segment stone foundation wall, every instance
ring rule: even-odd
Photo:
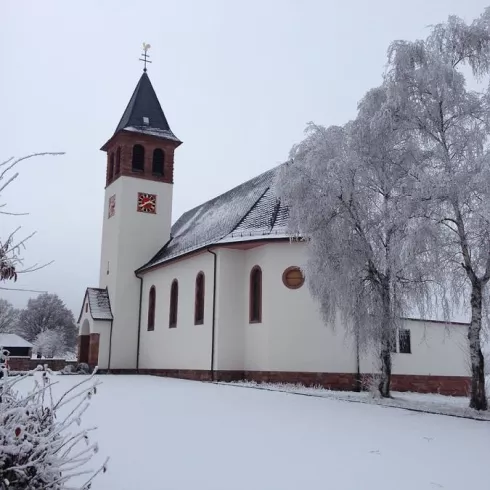
[[[74,361],[69,361],[62,359],[33,359],[26,357],[17,357],[13,356],[8,358],[8,364],[10,371],[29,371],[35,369],[39,365],[47,365],[49,369],[54,371],[58,371],[64,368],[65,366],[70,365],[76,366],[78,362]]]
[[[220,381],[227,382],[245,380],[260,383],[283,383],[300,384],[306,386],[320,386],[326,389],[342,391],[353,391],[356,385],[356,375],[352,373],[291,372],[277,371],[215,371],[213,376],[210,370],[180,370],[158,369],[140,369],[138,373],[143,374],[202,381]],[[423,393],[439,393],[444,395],[461,396],[467,396],[470,388],[470,377],[448,376],[394,375],[393,375],[391,387],[393,391],[409,391]],[[111,370],[111,374],[138,374],[136,370]],[[362,383],[366,384],[371,375],[362,374]]]

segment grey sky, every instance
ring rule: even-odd
[[[105,167],[105,155],[98,149],[112,135],[143,69],[138,59],[143,41],[152,44],[149,74],[173,132],[185,143],[176,152],[173,220],[186,210],[284,161],[292,145],[300,140],[306,123],[342,124],[354,116],[358,99],[381,80],[388,44],[394,39],[413,39],[426,36],[427,25],[445,20],[452,13],[469,21],[481,13],[488,2],[481,0],[413,0],[406,2],[387,0],[316,1],[310,0],[187,1],[133,0],[37,1],[1,0],[0,7],[0,133],[2,137],[0,160],[37,151],[66,151],[66,155],[26,161],[19,166],[20,176],[1,196],[10,211],[31,213],[24,217],[1,216],[0,237],[20,224],[25,234],[37,231],[24,254],[27,264],[56,261],[46,269],[21,277],[16,286],[55,292],[78,314],[85,286],[97,286],[98,278]],[[31,294],[1,291],[0,295],[22,307]]]

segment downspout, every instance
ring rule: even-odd
[[[110,373],[111,356],[112,342],[113,324],[113,319],[111,319],[110,330],[109,348],[108,363],[108,373]]]
[[[213,275],[213,294],[212,317],[212,324],[211,347],[211,366],[210,364],[211,381],[214,382],[215,380],[214,362],[215,356],[215,332],[216,296],[216,289],[217,267],[217,254],[213,251],[209,249],[206,250],[214,256]]]
[[[139,367],[140,345],[140,341],[141,323],[142,301],[143,283],[143,279],[142,277],[138,275],[137,271],[135,271],[135,275],[140,281],[140,290],[139,301],[138,324],[138,329],[137,346],[136,369],[137,373],[139,373]]]
[[[111,355],[112,349],[112,345],[113,325],[113,318],[111,319],[110,330],[109,348],[108,359],[108,370],[107,368],[108,373],[110,373]],[[107,295],[109,299],[109,308],[110,306],[110,300],[108,291],[108,287],[106,287]],[[112,308],[110,308],[111,312],[111,316],[113,317],[112,312]]]

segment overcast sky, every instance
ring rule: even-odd
[[[428,25],[443,21],[452,13],[470,21],[482,12],[489,0],[414,0],[401,2],[392,0],[260,0],[234,1],[94,0],[74,1],[58,0],[0,0],[0,131],[1,137],[0,160],[43,151],[65,151],[67,155],[25,161],[17,167],[21,175],[0,197],[9,212],[30,212],[24,217],[1,216],[0,236],[20,225],[24,235],[37,231],[24,254],[26,265],[56,260],[49,268],[21,277],[16,287],[56,292],[78,316],[86,286],[98,286],[106,155],[98,149],[111,136],[142,72],[139,56],[142,42],[151,43],[149,74],[172,130],[185,143],[176,151],[173,220],[177,219],[183,212],[284,161],[292,145],[301,140],[306,123],[342,124],[355,116],[357,102],[368,89],[380,83],[390,40],[425,38]],[[0,291],[0,295],[23,307],[33,293]]]

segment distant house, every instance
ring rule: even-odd
[[[12,334],[0,333],[0,346],[9,351],[9,355],[15,357],[31,357],[32,353],[33,344],[27,341],[23,338],[16,334]]]

